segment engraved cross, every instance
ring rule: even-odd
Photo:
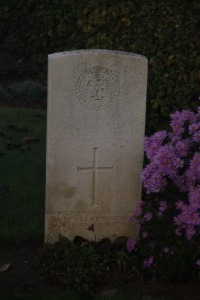
[[[92,172],[93,176],[93,181],[92,196],[92,200],[91,205],[96,205],[97,193],[96,189],[97,187],[97,175],[98,171],[107,170],[113,169],[113,166],[102,167],[98,167],[98,149],[100,148],[94,148],[94,152],[93,165],[92,167],[78,167],[78,172],[82,171],[85,172]]]

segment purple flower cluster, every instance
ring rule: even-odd
[[[154,261],[154,257],[152,255],[144,259],[143,263],[143,267],[146,268],[150,268],[152,265]]]
[[[197,232],[196,231],[198,225],[200,225],[200,212],[199,214],[200,206],[200,186],[198,186],[190,189],[188,193],[188,203],[184,203],[184,201],[178,200],[176,204],[176,208],[178,209],[180,213],[176,216],[175,215],[174,220],[177,226],[177,233],[181,233],[181,230],[185,230],[187,239],[191,240],[193,236],[195,236]]]
[[[163,213],[168,207],[167,202],[165,201],[160,201],[159,210],[160,213]]]
[[[151,136],[145,138],[144,145],[144,149],[148,159],[149,159],[149,163],[144,169],[141,174],[143,186],[147,194],[158,193],[167,191],[169,183],[175,186],[183,196],[183,200],[179,200],[179,194],[174,208],[174,216],[172,222],[174,222],[176,226],[176,235],[180,235],[184,232],[187,239],[191,240],[197,233],[198,228],[200,224],[200,107],[198,107],[197,114],[188,109],[176,112],[170,116],[171,120],[170,124],[171,128],[171,132],[161,131],[157,132]],[[159,204],[157,215],[163,215],[167,209],[171,199],[161,200]],[[140,223],[151,220],[153,216],[146,211]]]
[[[170,116],[171,120],[170,125],[172,129],[168,132],[164,130],[157,132],[149,137],[145,137],[144,148],[147,157],[149,161],[141,173],[141,178],[144,190],[146,193],[145,199],[139,201],[133,215],[128,219],[136,223],[138,235],[137,246],[135,241],[131,239],[127,241],[127,248],[129,252],[137,252],[138,261],[145,271],[151,269],[157,272],[165,272],[166,266],[168,269],[170,259],[174,260],[176,256],[180,257],[180,253],[188,253],[188,249],[191,245],[190,251],[196,251],[193,262],[196,269],[200,268],[200,249],[199,245],[200,241],[200,105],[196,113],[187,109],[176,112]],[[187,247],[186,252],[181,250]],[[184,264],[187,259],[184,258]],[[178,258],[177,263],[180,263]]]
[[[133,251],[134,250],[136,245],[136,241],[132,240],[134,239],[129,239],[127,242],[127,248],[129,252]]]

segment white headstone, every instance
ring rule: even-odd
[[[141,189],[140,174],[143,163],[143,140],[144,136],[147,78],[147,61],[145,57],[129,53],[104,50],[80,50],[53,54],[49,55],[48,74],[48,114],[46,192],[45,237],[46,241],[55,241],[60,234],[71,239],[78,235],[91,240],[106,237],[113,239],[118,236],[135,236],[134,224],[127,221],[128,217],[133,213],[136,203],[141,197]]]

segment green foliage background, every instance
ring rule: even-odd
[[[51,0],[41,1],[31,0],[27,1],[19,0],[1,0],[0,7],[0,39],[14,51],[18,56],[31,60],[40,72],[46,66],[47,54],[65,50],[94,48],[109,49],[128,51],[144,55],[149,61],[149,66],[146,133],[149,134],[156,130],[166,127],[169,114],[174,111],[185,107],[196,108],[200,91],[199,83],[200,73],[200,1],[188,0],[96,0]]]

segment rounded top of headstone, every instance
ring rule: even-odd
[[[115,55],[130,56],[135,57],[133,58],[147,61],[147,59],[146,57],[142,55],[129,52],[113,50],[99,49],[79,49],[81,50],[76,50],[60,52],[51,54],[48,55],[48,58],[51,59],[65,56],[84,55],[99,54],[103,54],[107,55],[110,54]]]

